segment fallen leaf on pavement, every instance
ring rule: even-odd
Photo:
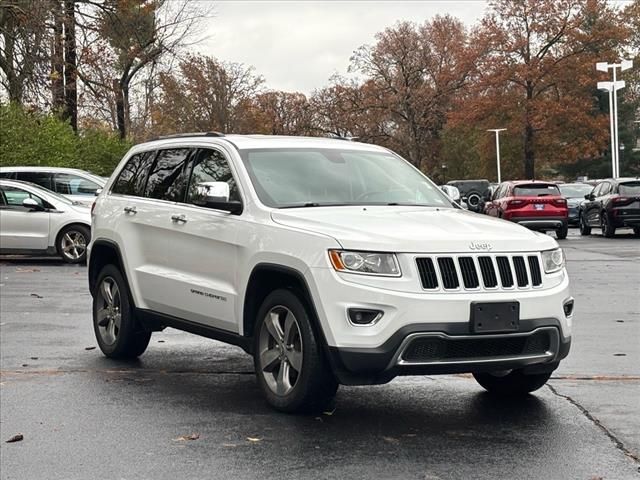
[[[163,340],[158,340],[158,343],[165,343],[165,341]]]
[[[200,438],[200,434],[196,433],[186,435],[182,435],[172,440],[175,441],[189,441],[196,440]]]
[[[27,269],[17,268],[16,271],[18,273],[31,273],[38,272],[41,270],[37,269],[33,268],[34,269]]]
[[[12,443],[22,441],[24,437],[22,434],[17,434],[15,435],[6,441],[6,443]]]
[[[228,448],[232,448],[237,447],[237,444],[223,443],[225,444],[222,444],[223,447]]]
[[[31,360],[37,360],[40,358],[38,357],[30,357]]]
[[[398,444],[399,442],[400,441],[396,438],[383,436],[382,439],[389,443],[395,444]]]
[[[250,442],[258,442],[262,440],[262,439],[254,437],[247,437],[247,440]]]
[[[30,296],[33,297],[41,299],[44,298],[44,297],[40,295],[35,293],[31,293]]]
[[[90,347],[85,347],[85,350],[92,350],[96,348],[95,346],[88,346]]]
[[[334,408],[333,410],[329,411],[323,411],[322,414],[327,416],[331,416],[335,413],[336,409]]]

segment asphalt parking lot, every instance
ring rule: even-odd
[[[519,479],[640,479],[640,241],[627,234],[608,240],[596,234],[583,239],[574,229],[562,244],[566,252],[576,306],[572,351],[545,388],[519,401],[497,401],[487,394],[468,376],[403,377],[383,386],[340,388],[334,410],[315,416],[295,416],[276,413],[266,405],[256,387],[251,359],[239,349],[169,329],[154,335],[147,353],[133,364],[107,360],[96,347],[92,329],[85,267],[67,266],[54,259],[0,258],[0,473],[1,479],[113,479],[288,478]],[[21,442],[4,443],[18,432],[25,437]]]

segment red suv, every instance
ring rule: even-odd
[[[565,239],[568,231],[568,212],[567,201],[562,195],[557,185],[553,183],[538,181],[511,181],[501,183],[494,193],[491,200],[485,204],[485,214],[513,221],[534,230],[545,232],[549,230],[555,230],[558,239]]]

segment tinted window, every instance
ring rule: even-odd
[[[567,198],[583,198],[592,191],[593,187],[587,184],[565,184],[559,186],[561,193]]]
[[[0,172],[0,178],[11,179],[15,179],[15,172]]]
[[[113,193],[127,195],[138,196],[142,196],[147,172],[155,156],[155,152],[144,152],[131,157],[119,175],[112,190]]]
[[[49,205],[40,198],[24,190],[15,187],[9,186],[2,187],[7,206],[12,207],[18,207],[23,208],[22,202],[26,199],[31,198],[37,202],[41,206],[49,207]]]
[[[51,174],[47,172],[17,172],[17,179],[19,180],[33,183],[43,187],[49,190],[53,190],[52,185],[51,178]]]
[[[600,191],[598,195],[601,196],[609,194],[611,189],[611,185],[609,183],[605,182],[601,185]]]
[[[67,195],[94,195],[97,189],[101,188],[98,184],[79,176],[71,174],[54,174],[54,191],[60,194]]]
[[[145,191],[145,197],[174,201],[182,201],[184,197],[184,191],[186,184],[185,165],[192,150],[185,148],[179,149],[171,149],[159,151],[155,164],[149,174]]]
[[[618,188],[620,195],[640,195],[640,182],[629,182],[625,183],[621,183]]]
[[[233,177],[229,164],[223,154],[216,150],[208,149],[204,149],[199,151],[194,163],[193,167],[187,195],[187,203],[199,204],[203,204],[203,199],[199,197],[197,185],[204,182],[225,182],[229,185],[230,193],[229,201],[239,201],[241,200],[235,179]]]
[[[516,185],[514,188],[514,196],[560,196],[560,191],[557,185],[551,184],[527,184],[523,185]]]

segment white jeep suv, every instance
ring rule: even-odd
[[[151,333],[169,326],[239,346],[253,356],[258,382],[271,406],[284,411],[318,410],[334,397],[338,384],[379,384],[401,375],[471,372],[486,390],[500,394],[524,394],[542,387],[570,349],[573,306],[563,254],[554,239],[509,222],[463,211],[418,170],[386,148],[335,139],[226,135],[212,133],[172,136],[138,145],[128,152],[94,204],[88,280],[93,298],[93,325],[100,348],[109,358],[139,357],[147,347]]]

